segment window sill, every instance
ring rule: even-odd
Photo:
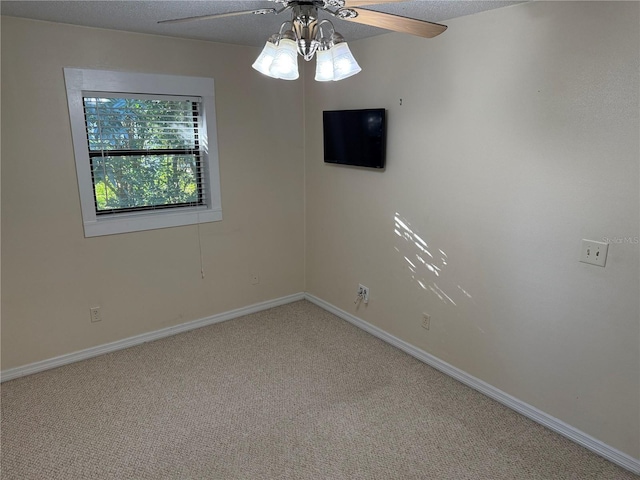
[[[92,237],[140,231],[181,226],[213,222],[222,220],[222,213],[221,209],[213,210],[209,209],[207,210],[189,209],[188,211],[182,210],[178,212],[176,211],[157,211],[150,213],[117,214],[113,216],[99,218],[94,221],[84,222],[84,229],[85,237]]]

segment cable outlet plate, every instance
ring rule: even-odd
[[[430,326],[430,315],[426,313],[423,313],[422,316],[422,327],[428,330],[429,330]]]
[[[580,258],[580,262],[586,263],[603,267],[605,267],[608,250],[608,243],[601,242],[583,239],[582,244]]]

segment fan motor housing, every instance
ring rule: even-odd
[[[318,10],[315,2],[294,2],[292,16],[293,29],[296,39],[298,50],[301,56],[307,61],[311,60],[318,47],[318,42],[315,40],[318,29],[317,18],[318,20]]]

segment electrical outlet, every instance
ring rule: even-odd
[[[367,304],[369,300],[369,288],[361,284],[359,284],[358,293],[361,297],[362,298],[364,303]]]
[[[252,285],[256,285],[260,283],[259,275],[257,274],[253,274],[251,278],[251,283]]]
[[[430,315],[426,313],[423,313],[422,318],[422,327],[428,330],[429,330],[430,326]]]
[[[93,323],[98,322],[102,320],[101,314],[100,307],[93,307],[91,308],[90,309],[90,314],[91,322]]]
[[[606,262],[608,247],[608,243],[587,240],[583,239],[580,258],[580,262],[581,262],[604,267]]]

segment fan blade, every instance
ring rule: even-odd
[[[356,7],[372,5],[380,4],[393,3],[402,2],[408,0],[345,0],[345,7],[350,7],[348,8]]]
[[[275,8],[267,8],[265,9],[258,9],[232,12],[217,14],[198,16],[188,17],[177,19],[158,21],[157,24],[169,24],[185,22],[197,20],[205,20],[209,19],[227,17],[248,14],[271,14],[277,12]]]
[[[418,36],[429,38],[434,37],[444,32],[448,26],[392,14],[357,8],[352,8],[359,14],[355,17],[351,18],[341,18],[348,21],[364,24],[398,32],[407,33]]]

